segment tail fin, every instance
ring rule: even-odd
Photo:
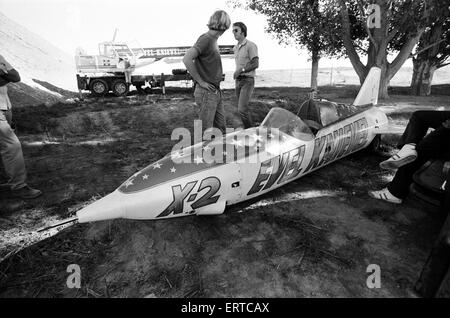
[[[377,67],[372,67],[369,72],[356,98],[353,103],[354,106],[364,105],[371,104],[376,105],[378,100],[378,96],[379,88],[380,81],[381,69]]]

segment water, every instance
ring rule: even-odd
[[[310,74],[311,70],[309,69],[273,70],[257,70],[257,76],[255,80],[255,87],[310,87]],[[331,68],[319,68],[318,81],[318,86],[335,85],[360,85],[359,79],[355,71],[350,67],[339,67],[333,69],[333,74]],[[390,82],[390,86],[409,86],[411,81],[413,71],[412,68],[406,67],[400,69]],[[450,84],[450,67],[448,66],[434,72],[433,85],[442,84]],[[225,72],[225,80],[221,86],[225,89],[234,88],[233,72]]]

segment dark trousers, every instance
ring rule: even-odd
[[[408,195],[409,187],[413,180],[413,175],[427,160],[441,158],[450,150],[450,129],[443,127],[442,123],[450,118],[450,111],[417,111],[412,114],[405,131],[398,146],[410,143],[415,143],[418,156],[416,160],[406,165],[399,168],[392,181],[388,186],[388,190],[395,196],[403,199]],[[427,135],[426,134],[429,128],[434,128],[435,130]]]
[[[442,212],[450,213],[450,172],[449,172],[446,179],[446,184],[443,204],[442,205]]]
[[[238,103],[238,110],[245,129],[249,128],[253,126],[252,120],[249,108],[249,101],[254,89],[254,85],[255,81],[253,77],[237,77],[235,83],[235,91]]]

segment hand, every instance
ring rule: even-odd
[[[233,79],[235,79],[242,73],[241,70],[236,70],[233,75]]]
[[[450,173],[450,161],[446,161],[445,163],[444,161],[443,170],[444,175],[448,175],[446,174]]]
[[[450,119],[448,119],[442,123],[442,126],[448,129],[450,129]]]
[[[197,84],[201,85],[199,86],[209,91],[214,92],[216,90],[215,86],[211,84],[204,81],[202,81]]]
[[[0,70],[3,74],[7,74],[8,72],[7,67],[5,63],[0,63]]]

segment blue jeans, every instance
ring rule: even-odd
[[[202,122],[202,127],[203,131],[211,127],[217,128],[221,130],[224,135],[226,132],[226,125],[224,108],[222,102],[222,93],[220,89],[217,89],[213,92],[196,85],[194,93],[197,114],[199,118]]]
[[[11,128],[9,123],[11,120],[11,110],[5,111],[0,110],[0,151],[5,171],[9,179],[7,185],[11,187],[12,190],[19,189],[26,186],[26,170],[22,150],[21,145],[19,140]]]
[[[235,82],[235,90],[238,103],[238,111],[245,129],[253,127],[253,123],[251,117],[248,105],[252,94],[254,89],[254,84],[255,82],[253,77],[238,77]]]

